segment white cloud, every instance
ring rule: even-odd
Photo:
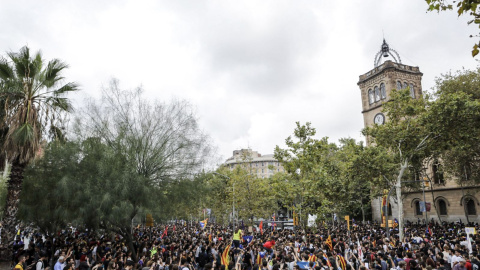
[[[427,4],[423,1],[411,0],[376,1],[372,0],[354,1],[273,0],[219,1],[208,0],[144,1],[123,0],[119,1],[43,1],[21,0],[17,1],[3,1],[0,10],[0,23],[5,26],[0,33],[0,52],[15,51],[27,44],[33,49],[41,49],[46,59],[59,58],[71,65],[65,77],[82,84],[83,94],[75,96],[74,103],[79,105],[84,95],[97,95],[102,85],[107,83],[111,77],[119,78],[125,87],[132,88],[142,84],[150,98],[169,100],[172,96],[187,99],[196,106],[202,127],[212,136],[223,158],[229,157],[234,149],[250,146],[263,154],[272,153],[275,145],[283,146],[285,138],[292,133],[296,121],[304,122],[310,121],[317,130],[318,137],[328,136],[335,141],[342,137],[361,138],[360,131],[363,126],[357,76],[373,68],[373,59],[381,44],[383,33],[391,46],[399,52],[404,63],[419,66],[424,75],[423,89],[432,87],[435,76],[452,69],[476,67],[476,62],[469,54],[474,41],[467,37],[477,30],[466,25],[466,18],[458,18],[453,11],[439,14],[426,13]]]

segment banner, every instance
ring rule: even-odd
[[[420,212],[426,212],[425,203],[426,202],[421,201],[419,202],[420,208]]]

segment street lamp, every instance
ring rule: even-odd
[[[233,232],[235,232],[235,212],[234,195],[234,183],[232,180],[232,212],[233,228]],[[217,174],[218,175],[226,178],[230,180],[231,180],[231,178],[227,176],[216,172],[212,172],[213,174]]]

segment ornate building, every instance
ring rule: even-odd
[[[433,179],[428,186],[418,191],[404,192],[403,208],[405,220],[415,221],[425,218],[446,221],[457,221],[461,219],[464,223],[467,219],[471,222],[480,221],[478,214],[480,205],[478,198],[478,187],[472,186],[460,186],[456,180],[444,177],[441,171],[441,162],[436,161],[426,165],[429,179]],[[375,57],[373,69],[360,76],[358,84],[361,92],[362,110],[365,128],[374,124],[383,125],[388,119],[382,112],[383,104],[389,101],[390,92],[394,89],[410,88],[411,98],[422,98],[421,80],[423,75],[418,67],[409,66],[401,63],[400,57],[384,40],[380,50]],[[373,220],[380,220],[381,198],[372,200]],[[397,216],[397,208],[392,197],[389,206],[390,219]],[[424,199],[425,197],[427,211],[422,213]],[[388,60],[381,63],[383,57],[391,57],[394,61]],[[370,145],[370,140],[366,137],[367,145]]]
[[[251,149],[243,149],[239,150],[233,150],[233,156],[227,159],[224,165],[231,169],[231,170],[237,166],[244,166],[248,170],[255,174],[259,178],[267,178],[271,176],[277,172],[284,172],[284,170],[280,163],[271,155],[262,155],[256,151],[252,151]]]

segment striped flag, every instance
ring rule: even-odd
[[[330,234],[325,242],[331,251],[332,249],[333,251],[333,246],[331,238]]]
[[[228,270],[229,260],[230,262],[229,253],[228,255],[231,245],[231,244],[227,246],[223,252],[221,256],[221,264],[225,266],[225,270]]]
[[[261,263],[262,263],[261,259],[260,252],[257,254],[256,263],[257,264],[261,267]]]
[[[263,221],[261,221],[259,225],[259,228],[262,235],[263,235]]]
[[[323,255],[323,259],[324,258],[326,262],[329,267],[333,267],[332,266],[327,256]]]
[[[346,270],[347,263],[344,257],[340,255],[337,255],[337,258],[340,265],[338,266],[340,266],[342,270]]]
[[[315,254],[310,254],[308,260],[308,262],[316,262],[317,260],[317,256],[313,255]]]

